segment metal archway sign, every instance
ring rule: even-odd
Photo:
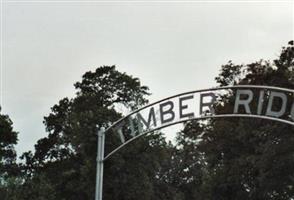
[[[252,85],[237,85],[198,90],[183,93],[166,98],[143,107],[133,112],[122,118],[106,129],[102,128],[98,133],[97,166],[96,195],[96,200],[102,200],[103,168],[103,162],[116,152],[132,141],[148,133],[176,124],[192,120],[212,118],[237,117],[256,118],[272,120],[292,125],[294,125],[294,90],[279,87]],[[111,149],[108,154],[104,157],[104,140],[110,134],[115,134],[118,138],[118,144]],[[224,112],[218,112],[217,107],[226,104],[233,104]]]

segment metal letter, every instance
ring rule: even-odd
[[[126,124],[126,120],[121,121],[119,124],[116,125],[114,129],[118,134],[123,145],[124,142],[125,144],[125,137],[122,130],[123,126],[127,125]]]
[[[203,109],[204,107],[208,107],[209,109],[209,111],[212,115],[215,114],[215,109],[214,111],[213,104],[215,103],[216,99],[216,95],[214,93],[210,92],[211,93],[204,93],[200,94],[200,115],[204,114],[204,110]],[[206,98],[207,96],[211,97],[211,101],[206,103],[203,102],[205,96]]]
[[[175,116],[175,114],[173,110],[174,106],[173,102],[171,101],[167,101],[167,102],[160,104],[160,114],[161,122],[162,124],[170,122],[174,120]],[[170,114],[171,116],[170,118],[164,119],[164,115],[167,115],[165,114]],[[167,106],[169,106],[169,109],[164,111],[164,109],[163,108]]]
[[[183,105],[183,101],[191,99],[195,98],[194,97],[194,95],[189,95],[191,96],[187,96],[185,97],[179,98],[179,108],[180,118],[184,118],[187,117],[189,118],[194,117],[194,113],[189,113],[183,114],[183,110],[188,108],[188,105]]]
[[[245,107],[245,110],[247,114],[251,114],[250,107],[249,108],[249,103],[252,101],[253,97],[253,92],[250,90],[237,90],[237,92],[235,102],[234,109],[234,113],[238,113],[239,106],[242,105]],[[242,99],[241,101],[241,95],[246,95],[249,97],[246,99]]]
[[[259,116],[262,112],[263,105],[264,99],[264,91],[262,91],[264,90],[260,91],[259,100],[258,102],[257,113]]]
[[[277,117],[277,118],[281,116],[285,113],[287,101],[287,97],[284,93],[272,91],[270,95],[269,102],[267,108],[266,115],[269,116]],[[282,101],[282,105],[279,111],[273,111],[272,109],[274,98],[280,98]]]
[[[290,117],[291,115],[292,120],[294,120],[294,104],[293,102],[292,107],[290,113]]]
[[[139,124],[138,125],[141,132],[143,128],[141,126],[141,122],[143,122],[143,123],[146,127],[148,130],[151,124],[151,118],[153,121],[153,123],[156,128],[157,123],[156,125],[156,120],[155,116],[154,107],[151,107],[149,111],[148,122],[144,119],[140,113],[137,114],[138,122]]]
[[[130,132],[131,136],[135,137],[136,135],[135,131],[134,124],[132,117],[131,116],[128,118],[131,132],[131,134]]]
[[[121,139],[122,144],[125,143],[125,138],[122,131],[122,130],[121,126],[118,130],[117,128],[117,131],[120,137],[120,141]]]

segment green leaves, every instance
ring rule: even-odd
[[[292,199],[294,196],[293,173],[294,163],[294,150],[293,145],[294,139],[294,127],[280,123],[264,120],[235,118],[233,119],[219,119],[207,120],[200,123],[191,122],[186,124],[184,129],[179,135],[177,140],[182,152],[177,165],[192,166],[198,164],[198,173],[193,172],[193,168],[187,168],[182,170],[190,173],[183,174],[178,173],[180,180],[187,180],[186,174],[192,180],[199,180],[199,182],[189,186],[188,182],[182,181],[184,188],[192,187],[200,192],[198,197],[187,197],[184,199],[223,199],[227,200],[232,199],[244,200],[251,199]],[[279,86],[287,88],[294,88],[293,75],[293,70],[294,50],[293,41],[290,41],[287,47],[283,48],[279,58],[271,62],[262,60],[248,64],[236,65],[231,62],[223,66],[219,75],[216,79],[220,86],[244,84],[262,85]],[[225,95],[223,100],[227,99],[225,105],[217,107],[218,112],[222,113],[222,110],[231,108],[230,95]]]
[[[4,115],[0,114],[0,183],[2,178],[4,178],[4,182],[8,176],[17,174],[16,159],[16,153],[14,147],[14,146],[17,142],[17,132],[13,131],[12,122],[8,116],[9,115]]]
[[[157,132],[135,140],[130,147],[122,149],[105,162],[104,181],[104,200],[224,200],[242,200],[252,199],[256,200],[271,199],[288,200],[294,197],[293,173],[294,163],[294,128],[284,124],[258,119],[213,119],[201,121],[193,121],[186,123],[183,130],[177,134],[176,144],[167,143],[161,133]],[[1,176],[6,178],[0,187],[0,197],[5,199],[80,200],[94,199],[95,187],[97,139],[97,127],[108,126],[123,116],[126,110],[130,111],[148,103],[146,97],[150,94],[147,86],[142,86],[139,79],[118,71],[115,66],[102,66],[93,71],[87,72],[82,76],[82,80],[74,84],[77,91],[73,98],[64,98],[51,108],[51,113],[43,119],[48,135],[36,143],[34,153],[28,151],[22,155],[23,164],[15,165],[16,156],[13,145],[17,143],[17,133],[13,131],[11,121],[8,116],[0,115],[0,170]],[[283,48],[279,57],[273,61],[261,60],[248,64],[237,65],[230,61],[222,67],[216,82],[221,86],[244,84],[279,86],[294,89],[294,80],[293,71],[294,50],[293,41],[289,41],[288,46]],[[215,109],[220,113],[232,108],[230,92],[222,97],[223,104],[219,104]],[[109,132],[106,136],[106,150],[120,139]],[[21,176],[14,176],[18,170],[22,172]]]
[[[122,117],[124,114],[119,112],[118,107],[129,111],[143,105],[147,102],[146,97],[149,94],[148,87],[141,85],[139,79],[116,70],[115,66],[103,66],[92,72],[86,72],[83,76],[80,82],[74,83],[77,90],[76,95],[73,99],[65,98],[51,108],[52,111],[44,120],[48,136],[39,140],[35,146],[35,154],[27,152],[23,156],[27,164],[23,168],[29,178],[25,183],[31,187],[40,181],[39,177],[44,177],[45,182],[42,189],[52,191],[56,199],[94,199],[95,189],[97,141],[97,127],[103,126],[107,126]],[[109,160],[105,164],[104,199],[134,199],[150,200],[156,198],[156,194],[161,193],[155,188],[159,181],[156,177],[157,172],[164,161],[169,158],[167,144],[161,134],[154,134],[133,143],[132,148],[128,148],[124,149]],[[106,147],[113,144],[117,139],[115,135],[107,133]]]

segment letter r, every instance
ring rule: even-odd
[[[237,92],[235,102],[234,109],[234,113],[238,113],[239,107],[241,105],[243,105],[245,107],[245,111],[247,114],[251,114],[250,107],[249,108],[249,103],[252,101],[253,97],[253,93],[252,91],[247,89],[248,90],[237,90]],[[242,99],[241,101],[241,95],[245,95],[249,98],[246,99]]]

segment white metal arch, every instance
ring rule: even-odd
[[[102,200],[103,171],[103,162],[113,155],[115,153],[128,144],[138,138],[151,132],[170,126],[188,121],[212,118],[226,118],[233,117],[252,118],[256,118],[276,121],[279,122],[291,125],[294,125],[294,90],[285,88],[271,86],[253,85],[238,85],[234,86],[228,86],[197,90],[183,93],[168,97],[145,106],[132,112],[114,123],[105,130],[102,127],[98,133],[97,166],[96,194],[95,199],[98,200]],[[273,102],[274,97],[280,98],[282,101],[282,105],[285,98],[285,93],[292,97],[292,106],[291,111],[286,111],[291,114],[288,119],[284,118],[279,118],[278,115],[268,115],[259,113],[238,113],[236,112],[223,114],[201,115],[189,117],[180,118],[169,123],[162,123],[149,128],[151,116],[153,116],[154,122],[155,124],[155,113],[153,107],[157,105],[162,105],[166,102],[179,97],[187,97],[187,95],[200,94],[207,92],[211,92],[225,90],[232,90],[234,89],[239,90],[243,90],[245,95],[246,94],[250,96],[250,89],[257,89],[261,91],[266,91],[277,96],[271,96],[267,97]],[[122,140],[123,141],[121,145],[111,151],[108,155],[104,156],[104,144],[106,133],[110,132],[110,130],[118,130],[122,138],[123,136],[121,126],[128,120],[139,115],[141,111],[148,109],[149,107],[149,111],[148,124],[144,119],[144,123],[147,128],[145,129],[138,130],[131,138],[126,141]],[[244,107],[248,106],[250,98],[246,99],[244,102],[239,95],[238,100],[234,101],[238,103],[244,105]],[[263,103],[264,97],[265,96],[259,97],[258,106]],[[132,134],[134,130],[133,123],[130,123],[128,128],[132,129]],[[202,103],[204,107],[204,105],[209,105],[206,103],[200,102],[200,108]],[[182,108],[186,109],[189,106],[185,105]],[[266,109],[274,113],[276,113],[270,109]],[[162,112],[160,116],[162,120]],[[208,96],[213,93],[208,93]],[[264,92],[260,94],[264,95]],[[202,96],[200,99],[202,100]]]
[[[236,86],[231,86],[217,87],[208,89],[204,89],[186,92],[165,98],[147,105],[132,112],[114,123],[104,131],[104,135],[105,134],[118,125],[123,121],[127,119],[131,116],[136,114],[145,109],[153,106],[160,103],[174,98],[191,94],[206,92],[211,91],[223,90],[236,89],[261,89],[273,91],[280,91],[294,94],[294,90],[285,88],[271,86],[249,85],[238,85]],[[141,132],[143,133],[138,134],[131,139],[122,144],[116,149],[115,149],[108,154],[104,159],[105,160],[107,159],[116,152],[123,147],[141,136],[160,129],[180,123],[186,122],[192,120],[197,120],[211,118],[219,118],[234,117],[257,118],[271,120],[280,122],[285,123],[290,125],[294,125],[294,121],[291,121],[275,117],[253,114],[244,114],[234,113],[231,113],[227,114],[220,114],[204,116],[200,116],[187,119],[179,120],[175,122],[160,126],[153,129],[146,131]]]

